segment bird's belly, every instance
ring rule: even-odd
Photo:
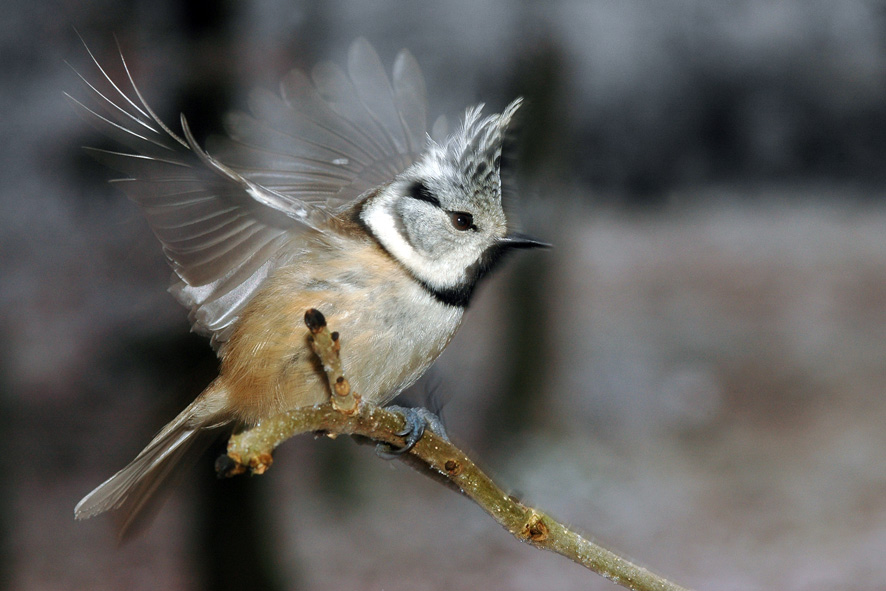
[[[464,309],[440,303],[409,276],[385,281],[374,279],[382,273],[333,273],[320,279],[310,276],[294,289],[299,282],[294,270],[293,276],[278,278],[263,289],[245,309],[222,353],[221,378],[226,384],[232,410],[243,420],[251,423],[293,408],[321,403],[329,399],[328,386],[319,361],[310,349],[304,315],[306,309],[315,308],[325,314],[330,330],[339,332],[342,346],[341,354],[345,374],[354,390],[367,402],[385,404],[420,377],[446,347],[460,323]]]

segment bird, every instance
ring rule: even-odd
[[[124,175],[114,181],[143,212],[173,270],[170,292],[188,311],[192,330],[208,338],[220,361],[218,376],[177,416],[163,428],[131,462],[84,497],[75,507],[76,520],[113,510],[118,516],[118,533],[124,538],[148,511],[157,492],[187,457],[226,430],[252,426],[276,414],[329,400],[328,384],[311,351],[303,322],[306,309],[320,310],[346,341],[340,355],[350,383],[365,404],[386,405],[423,375],[454,337],[478,283],[510,251],[549,245],[513,230],[502,203],[501,162],[503,140],[522,101],[518,97],[497,114],[484,115],[482,103],[469,108],[452,132],[427,131],[427,87],[415,58],[405,49],[396,55],[390,77],[371,43],[360,37],[349,47],[346,67],[322,62],[308,74],[295,69],[284,77],[277,92],[257,88],[248,97],[248,112],[232,112],[225,119],[226,136],[210,137],[203,148],[195,139],[183,114],[178,134],[155,114],[137,86],[121,50],[122,74],[116,80],[86,46],[95,80],[78,73],[90,98],[82,100],[66,93],[74,109],[120,148],[86,148],[98,161]]]

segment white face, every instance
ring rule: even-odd
[[[479,201],[469,199],[463,188],[442,181],[439,175],[418,179],[414,176],[404,174],[371,199],[362,212],[362,220],[383,246],[417,278],[432,288],[444,290],[465,287],[476,280],[485,253],[506,235],[506,226],[504,214],[499,204],[495,209],[488,206],[492,203],[500,201],[500,197]]]

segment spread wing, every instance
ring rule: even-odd
[[[350,47],[347,70],[328,64],[317,66],[310,77],[293,70],[281,83],[280,95],[259,89],[250,94],[249,113],[231,113],[225,122],[229,137],[209,139],[206,152],[196,143],[183,116],[181,136],[164,124],[145,102],[121,56],[125,77],[116,82],[89,52],[98,72],[95,83],[80,76],[90,90],[90,105],[68,96],[76,110],[122,148],[118,150],[88,149],[98,160],[126,175],[116,181],[142,209],[174,270],[171,292],[189,310],[193,331],[209,336],[215,349],[227,339],[238,315],[282,258],[282,247],[307,228],[323,229],[331,218],[348,207],[362,193],[389,180],[413,163],[426,143],[426,93],[422,75],[412,55],[403,50],[395,60],[392,78],[388,77],[374,49],[361,38]]]

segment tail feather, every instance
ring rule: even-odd
[[[117,528],[120,539],[126,539],[148,522],[165,498],[162,492],[170,489],[172,485],[218,436],[222,427],[226,425],[228,421],[211,421],[205,427],[202,421],[195,421],[200,406],[198,399],[170,423],[125,467],[96,488],[82,499],[74,509],[75,518],[79,520],[89,518],[107,511],[115,511],[118,517]]]

